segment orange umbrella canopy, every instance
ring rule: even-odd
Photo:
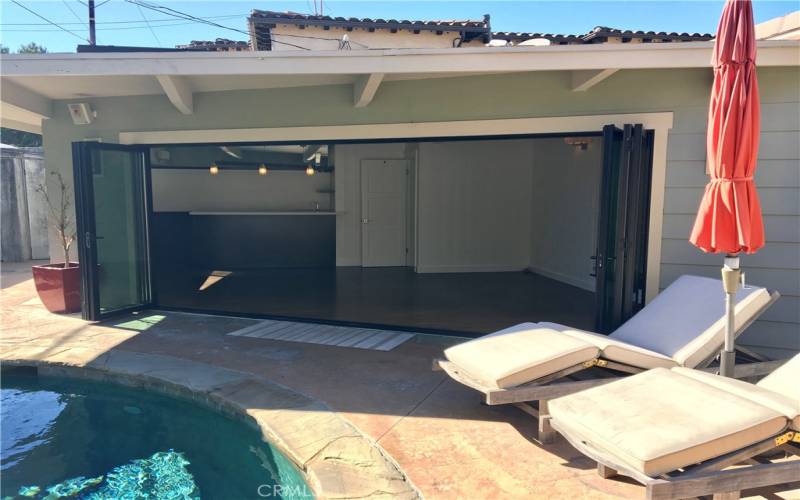
[[[707,168],[710,178],[704,193],[689,241],[705,252],[734,254],[755,252],[764,245],[764,234],[760,204],[753,178],[756,167],[760,127],[760,107],[755,63],[756,47],[751,0],[726,0],[718,29],[713,53],[714,81],[710,100],[707,137]]]

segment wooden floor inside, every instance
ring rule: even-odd
[[[416,274],[409,268],[369,268],[342,267],[336,268],[269,269],[233,271],[206,289],[199,290],[212,271],[171,270],[155,272],[157,306],[194,310],[248,314],[325,321],[335,321],[476,334],[483,334],[526,321],[550,321],[590,330],[594,327],[595,301],[594,293],[532,273],[524,272]]]

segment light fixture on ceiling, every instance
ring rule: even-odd
[[[592,139],[587,137],[565,137],[564,142],[569,145],[574,146],[578,150],[584,151],[588,149],[589,145],[592,143]]]
[[[209,174],[213,176],[218,174],[219,172],[219,168],[216,163],[217,162],[212,162],[211,166],[209,168]]]
[[[262,163],[258,168],[258,174],[261,176],[266,176],[268,172],[268,169],[265,164]]]
[[[306,175],[308,176],[312,176],[315,174],[315,170],[312,165],[308,165],[305,171]]]

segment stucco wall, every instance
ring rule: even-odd
[[[338,50],[343,36],[346,34],[350,42],[350,50],[362,50],[386,48],[450,48],[457,44],[461,36],[458,31],[445,31],[441,34],[431,31],[422,30],[416,34],[409,30],[400,30],[395,33],[385,29],[378,29],[371,32],[366,29],[358,28],[348,32],[345,28],[332,27],[328,30],[315,26],[309,26],[304,29],[299,29],[297,25],[279,24],[271,30],[272,46],[273,51],[301,50],[305,48],[313,50]],[[460,45],[462,46],[484,46],[483,41],[480,37]]]
[[[571,92],[568,72],[549,72],[428,80],[384,82],[368,108],[352,107],[352,88],[348,85],[195,94],[195,114],[182,116],[163,95],[120,98],[87,99],[99,115],[91,125],[78,127],[71,124],[65,103],[55,102],[55,117],[44,124],[44,143],[48,169],[61,169],[71,178],[70,142],[87,138],[117,141],[119,131],[267,127],[459,120],[669,111],[674,112],[674,127],[669,135],[661,287],[687,272],[717,277],[719,257],[702,255],[687,242],[692,212],[696,209],[705,180],[703,173],[703,138],[711,72],[705,69],[621,71],[586,92]],[[741,259],[751,281],[780,290],[784,298],[746,333],[745,342],[770,350],[779,349],[800,350],[800,178],[799,169],[800,71],[796,68],[760,68],[759,77],[763,106],[762,161],[757,178],[766,215],[768,245],[761,253]]]

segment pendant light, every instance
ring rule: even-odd
[[[307,176],[313,176],[315,173],[315,171],[312,165],[309,164],[306,169],[305,171]]]
[[[209,174],[213,176],[218,174],[219,172],[219,168],[215,162],[212,162],[211,166],[209,168]]]
[[[268,172],[268,169],[265,164],[261,163],[258,169],[258,174],[261,176],[266,176]]]

